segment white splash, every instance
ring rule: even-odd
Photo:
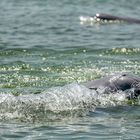
[[[92,16],[94,17],[90,16],[80,16],[79,19],[80,20],[80,24],[91,24],[89,25],[97,24],[95,25],[99,24],[112,23],[119,23],[122,21],[116,20],[108,20],[104,19],[104,20],[97,17],[98,16]]]
[[[51,120],[62,119],[66,117],[76,117],[88,115],[89,111],[93,111],[95,110],[97,106],[105,107],[120,104],[125,101],[125,95],[121,93],[115,94],[105,94],[99,93],[94,90],[91,90],[82,85],[76,84],[71,84],[61,87],[57,87],[49,89],[40,94],[33,94],[16,96],[9,94],[0,94],[0,120],[15,120],[28,122],[45,121]]]

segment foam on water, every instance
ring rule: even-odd
[[[28,122],[49,121],[59,120],[68,117],[78,117],[87,115],[90,111],[94,111],[98,105],[103,107],[112,105],[114,106],[120,104],[125,101],[125,94],[121,93],[111,94],[101,94],[87,88],[85,86],[74,83],[75,84],[71,84],[61,87],[57,87],[49,89],[45,91],[40,94],[31,94],[25,95],[15,96],[11,94],[0,94],[0,119],[3,120],[12,120]]]

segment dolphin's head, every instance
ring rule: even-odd
[[[109,93],[113,92],[122,91],[126,92],[126,96],[128,99],[132,99],[137,98],[140,94],[140,77],[135,75],[128,74],[122,73],[124,74],[116,74],[101,78],[102,79],[99,79],[87,82],[84,84],[87,88],[96,90],[101,89],[105,89],[103,90],[104,92],[102,93]]]

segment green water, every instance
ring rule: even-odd
[[[1,0],[0,3],[0,94],[0,139],[24,139],[31,140],[62,139],[97,140],[105,139],[116,140],[136,140],[140,139],[139,129],[140,125],[140,117],[139,100],[137,105],[127,105],[123,96],[119,94],[108,97],[98,96],[81,85],[80,83],[114,73],[121,72],[125,72],[140,75],[140,27],[138,24],[118,23],[80,23],[79,16],[92,16],[99,12],[122,16],[128,16],[136,18],[140,18],[139,14],[140,8],[140,0],[107,0],[70,0],[23,0]]]

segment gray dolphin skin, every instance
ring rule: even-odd
[[[123,74],[113,74],[115,75],[106,76],[108,77],[103,77],[103,78],[90,81],[89,81],[83,84],[86,86],[86,87],[92,90],[97,90],[97,92],[100,88],[106,95],[106,93],[110,93],[114,92],[113,93],[117,91],[126,91],[132,89],[133,89],[133,94],[129,94],[126,96],[128,99],[132,99],[137,98],[140,94],[140,77],[136,76],[137,75]]]
[[[127,17],[116,16],[108,14],[101,13],[97,13],[94,17],[99,20],[106,21],[104,20],[109,21],[124,21],[129,23],[133,23],[140,24],[140,19],[133,18]]]

